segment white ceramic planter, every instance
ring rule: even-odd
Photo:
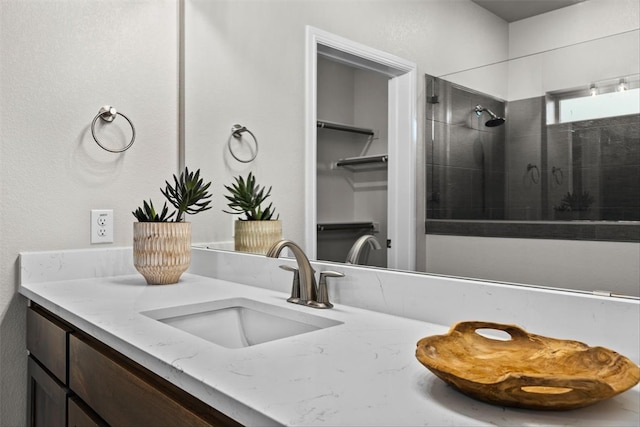
[[[148,284],[172,284],[177,283],[180,277],[189,266],[191,261],[191,222],[135,222],[133,230],[133,248],[134,266],[145,278]]]
[[[273,244],[282,239],[282,226],[280,220],[257,221],[251,221],[237,220],[235,223],[235,236],[234,238],[236,251],[246,252],[260,254],[266,254],[268,250]]]

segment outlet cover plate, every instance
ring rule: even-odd
[[[104,243],[113,243],[114,239],[114,231],[113,210],[109,209],[93,209],[91,212],[91,224],[90,228],[91,236],[91,244]]]

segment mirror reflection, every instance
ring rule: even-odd
[[[387,267],[386,245],[387,235],[387,202],[388,198],[387,169],[388,149],[387,145],[388,77],[376,72],[356,68],[319,56],[317,64],[317,109],[318,125],[316,146],[317,156],[317,259],[338,262],[348,261],[353,264]]]
[[[185,0],[184,121],[184,159],[189,168],[201,168],[221,189],[237,176],[253,172],[264,185],[273,186],[272,197],[281,217],[283,236],[305,246],[305,136],[305,27],[311,25],[417,63],[418,70],[415,132],[417,136],[416,177],[416,270],[424,272],[574,289],[602,289],[627,295],[639,295],[637,207],[622,204],[638,198],[636,189],[617,180],[637,173],[637,117],[625,113],[611,117],[562,122],[558,108],[578,89],[609,84],[624,77],[630,93],[638,85],[638,25],[623,15],[607,23],[598,21],[606,2],[591,0],[581,3],[579,18],[573,18],[574,5],[544,16],[508,23],[469,1],[407,1],[335,2]],[[368,197],[389,189],[382,184],[389,169],[371,164],[356,172],[337,165],[343,159],[385,155],[384,118],[342,115],[339,102],[324,108],[318,100],[318,120],[374,130],[373,138],[327,128],[314,128],[319,140],[331,135],[341,153],[318,154],[318,224],[365,222],[363,229],[347,231],[339,253],[331,247],[316,258],[345,262],[359,236],[373,234],[383,250],[367,242],[361,252],[368,251],[367,264],[384,267],[384,247],[393,234],[387,217],[352,213],[387,209],[388,195],[368,207],[357,208],[353,200],[338,200],[343,189],[330,184],[322,190],[320,179],[334,180],[333,172]],[[503,233],[523,232],[521,223],[544,225],[551,221],[583,226],[586,219],[613,227],[616,238],[575,242],[575,234],[597,233],[595,227],[540,240],[538,228],[528,234],[475,238],[477,230],[487,228],[486,221],[499,220],[518,224]],[[222,213],[224,201],[220,194],[209,217],[193,218],[194,242],[225,249],[233,249],[233,219]],[[240,123],[255,133],[261,144],[258,156],[248,164],[235,161],[225,148],[233,124]],[[625,152],[626,173],[615,175],[600,172],[621,167],[608,161],[621,158]],[[583,213],[582,221],[569,221],[560,217],[568,208]],[[638,17],[638,6],[624,1],[625,15]],[[446,112],[444,101],[465,103]],[[498,126],[486,126],[486,122],[502,118],[506,121]],[[578,126],[580,122],[596,123],[598,130]],[[324,229],[318,233],[318,240],[336,231]],[[319,62],[318,73],[335,65]],[[579,210],[591,198],[583,196],[586,191],[593,200],[587,210]],[[483,225],[462,216],[474,213]],[[548,34],[545,38],[527,37],[531,32]],[[468,138],[464,145],[452,143],[457,137]],[[596,151],[590,144],[597,139],[602,143]],[[454,193],[461,186],[472,193]],[[349,216],[338,212],[348,206]],[[604,152],[615,146],[623,150]]]
[[[550,221],[562,220],[640,221],[640,90],[638,86],[638,33],[631,32],[510,61],[443,77],[426,76],[427,100],[426,114],[427,170],[427,219]],[[456,81],[473,82],[486,80],[482,86],[490,90],[486,81],[499,79],[493,92],[501,92],[502,98],[454,83]],[[545,68],[534,82],[528,77],[532,64],[544,64]],[[619,63],[615,69],[596,70],[603,63]],[[621,60],[617,58],[621,50],[626,53]],[[506,75],[506,86],[499,85]],[[584,68],[592,71],[584,76]],[[593,51],[603,52],[595,57]]]

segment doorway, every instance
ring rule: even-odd
[[[378,267],[387,267],[387,181],[387,161],[388,77],[380,73],[354,67],[319,56],[317,64],[317,112],[318,116],[317,143],[317,259],[345,263],[353,246],[363,237],[373,241],[363,245],[357,244],[363,248],[352,255],[349,262]]]
[[[307,48],[306,65],[306,152],[305,248],[310,259],[318,259],[317,241],[318,219],[317,137],[318,121],[318,63],[321,58],[359,69],[381,74],[387,78],[387,102],[388,152],[385,160],[387,168],[387,198],[386,202],[387,238],[382,244],[386,247],[388,241],[386,267],[404,270],[414,270],[416,261],[416,84],[417,69],[415,64],[395,56],[343,38],[308,25],[306,35]]]

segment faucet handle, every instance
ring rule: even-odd
[[[300,300],[300,283],[299,272],[298,268],[292,266],[286,265],[281,265],[278,267],[286,271],[290,271],[294,273],[291,291],[291,296],[286,301],[293,303],[298,303]]]
[[[334,271],[324,271],[320,273],[317,295],[318,293],[316,304],[312,304],[316,308],[332,308],[333,304],[329,300],[328,290],[327,285],[327,277],[342,277],[346,276],[342,273]]]

